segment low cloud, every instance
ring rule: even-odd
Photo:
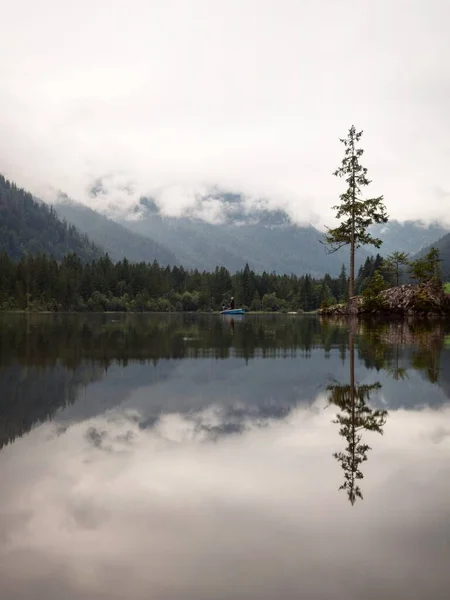
[[[441,191],[450,190],[449,159],[450,42],[445,26],[450,16],[448,2],[430,1],[425,16],[421,3],[411,3],[405,12],[403,5],[382,0],[371,4],[322,0],[312,3],[231,0],[218,6],[202,0],[193,4],[136,0],[129,5],[82,0],[71,8],[53,0],[37,3],[21,0],[5,7],[0,24],[0,166],[5,175],[46,200],[54,202],[60,192],[114,216],[133,215],[141,197],[153,198],[164,214],[194,213],[213,222],[222,219],[221,208],[213,197],[199,204],[197,198],[210,194],[215,187],[265,201],[270,207],[287,209],[294,220],[322,225],[332,223],[334,205],[344,184],[330,175],[341,159],[343,148],[339,141],[353,122],[364,131],[364,162],[373,181],[369,195],[384,195],[391,218],[450,221]]]

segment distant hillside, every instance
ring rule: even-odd
[[[442,276],[445,281],[450,281],[450,233],[447,233],[435,242],[424,248],[412,258],[419,258],[423,257],[426,253],[432,246],[436,247],[439,251],[441,260],[441,268]]]
[[[162,215],[156,202],[150,198],[142,198],[134,210],[142,217],[131,222],[123,222],[127,227],[170,247],[179,258],[184,266],[208,270],[222,264],[232,271],[242,268],[246,261],[254,271],[274,271],[281,273],[311,274],[315,276],[322,276],[327,272],[335,276],[343,264],[348,265],[348,248],[333,254],[327,254],[326,249],[320,242],[323,238],[322,233],[310,225],[300,226],[295,224],[285,211],[269,209],[263,202],[249,205],[243,195],[212,190],[210,194],[197,198],[194,206],[177,218]],[[375,255],[378,251],[383,257],[398,249],[413,254],[441,236],[448,231],[437,223],[427,226],[419,221],[409,221],[402,223],[394,220],[385,225],[372,228],[373,233],[383,240],[383,246],[378,250],[370,246],[358,249],[356,261],[357,269],[369,255]],[[218,221],[213,224],[201,219],[198,215],[207,214],[210,207],[214,208]]]
[[[47,253],[60,261],[66,253],[75,252],[84,263],[100,257],[103,253],[102,249],[91,242],[88,237],[79,233],[75,227],[61,221],[53,208],[34,200],[31,194],[21,189],[0,175],[0,252],[4,251],[13,258],[17,259],[29,253],[33,255],[40,253]]]
[[[394,220],[390,220],[387,224],[374,226],[371,230],[375,235],[383,240],[383,245],[379,251],[384,257],[395,251],[402,251],[414,255],[422,249],[432,244],[447,233],[449,233],[449,229],[442,226],[437,222],[427,225],[418,220],[412,220],[401,222]]]
[[[125,226],[137,233],[148,236],[156,241],[169,247],[179,258],[185,268],[196,268],[200,270],[212,270],[218,265],[222,265],[233,272],[243,268],[246,263],[257,272],[268,272],[304,274],[308,273],[314,276],[323,276],[326,272],[337,276],[343,263],[348,263],[348,253],[345,249],[329,255],[320,241],[323,237],[320,231],[311,226],[297,226],[284,211],[256,210],[249,212],[244,210],[239,195],[224,194],[222,198],[224,207],[223,221],[214,225],[192,215],[177,217],[162,216],[156,204],[150,199],[142,198],[136,210],[141,216],[140,220],[122,221]],[[358,265],[368,256],[364,249],[358,252]]]
[[[162,265],[173,265],[181,263],[173,253],[161,244],[154,241],[148,237],[134,233],[129,229],[84,205],[71,201],[66,195],[61,195],[60,200],[55,206],[57,213],[75,226],[81,231],[97,242],[109,255],[113,261],[121,260],[125,257],[132,262],[152,262],[156,260]]]

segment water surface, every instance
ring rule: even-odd
[[[449,324],[442,321],[357,323],[323,321],[310,317],[246,317],[239,320],[197,315],[129,315],[23,316],[3,315],[0,319],[0,571],[1,600],[36,599],[242,600],[341,599],[442,599],[450,597],[450,367]]]

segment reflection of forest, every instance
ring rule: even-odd
[[[397,379],[408,377],[409,369],[419,370],[429,382],[445,382],[445,370],[439,369],[442,361],[446,327],[439,321],[428,323],[351,323],[305,317],[252,317],[233,321],[207,315],[77,315],[0,315],[0,446],[30,430],[33,424],[52,417],[57,409],[75,401],[82,387],[101,378],[112,363],[125,366],[130,362],[156,364],[159,359],[208,358],[224,359],[233,356],[239,358],[310,357],[314,349],[322,348],[324,358],[328,358],[333,349],[342,359],[346,358],[349,348],[348,330],[354,334],[358,360],[368,369],[385,370]],[[278,403],[283,404],[282,389]]]
[[[340,325],[323,326],[314,318],[288,318],[254,317],[234,322],[212,316],[171,314],[167,315],[128,315],[114,319],[107,315],[78,315],[62,316],[32,315],[28,317],[8,315],[8,319],[0,318],[0,364],[6,364],[14,359],[24,364],[49,365],[59,362],[71,368],[86,359],[94,360],[106,368],[113,360],[125,364],[130,360],[151,361],[170,358],[201,357],[228,358],[232,356],[248,359],[258,356],[267,357],[283,356],[297,353],[308,354],[314,347],[322,347],[327,351],[336,346],[346,348],[345,328]]]
[[[408,368],[418,371],[431,383],[438,383],[445,374],[441,372],[440,364],[445,342],[445,336],[449,326],[444,320],[406,320],[400,321],[384,322],[380,321],[370,322],[350,323],[351,332],[357,330],[358,338],[358,349],[359,357],[368,368],[383,369],[391,373],[395,379],[404,379],[407,375]]]

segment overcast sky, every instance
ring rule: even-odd
[[[330,207],[342,189],[342,182],[331,176],[342,156],[340,140],[352,123],[364,131],[365,163],[373,180],[367,194],[383,194],[392,218],[450,219],[450,35],[450,3],[444,0],[241,0],[79,0],[74,3],[63,0],[0,0],[0,172],[49,200],[58,189],[83,202],[125,210],[142,194],[153,194],[171,214],[189,203],[196,192],[212,185],[261,197],[289,208],[296,217],[320,225],[330,220]],[[96,178],[105,178],[107,194],[93,201],[86,191]]]

